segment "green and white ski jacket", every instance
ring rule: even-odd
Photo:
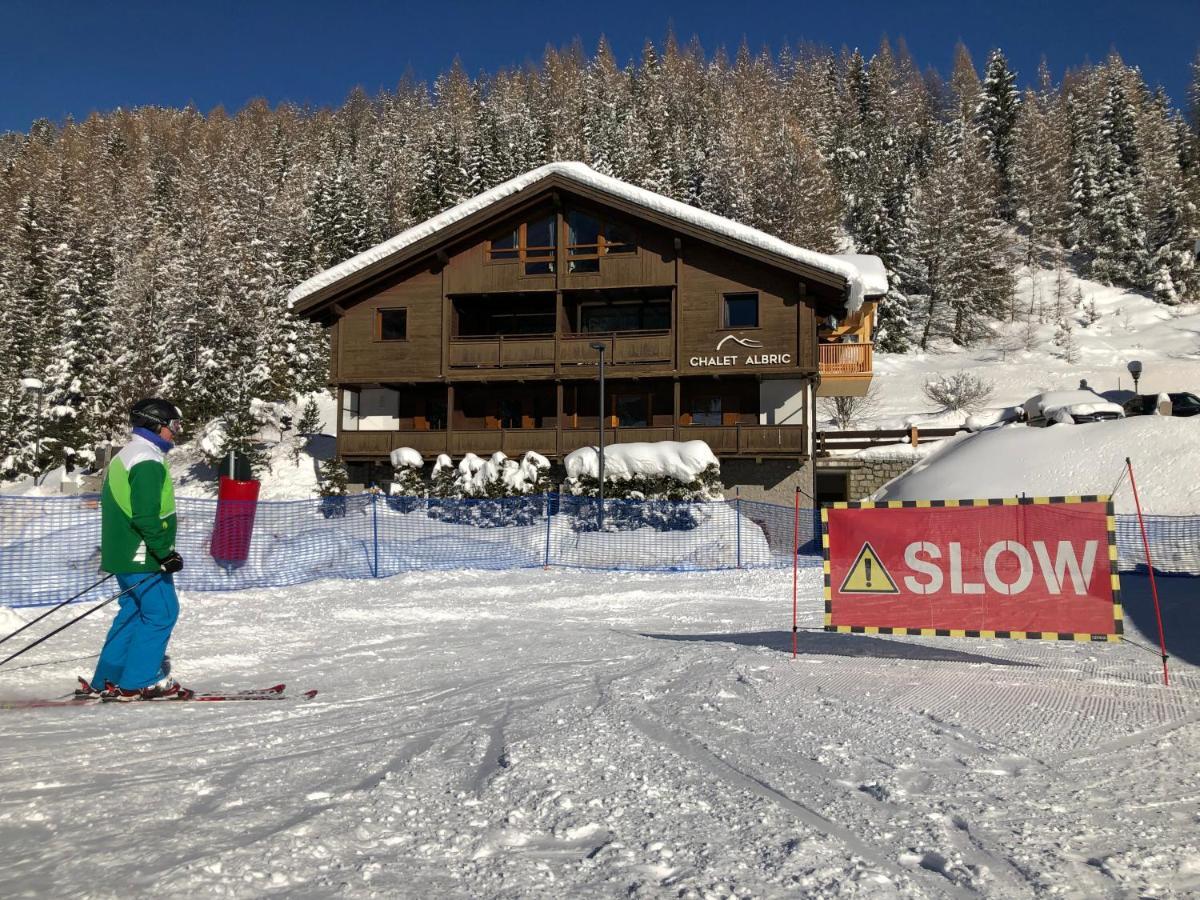
[[[101,496],[101,568],[108,573],[123,574],[159,571],[161,560],[174,550],[176,520],[173,484],[163,450],[144,437],[135,434],[130,442],[109,465]]]

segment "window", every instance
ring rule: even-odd
[[[574,210],[567,214],[569,272],[580,274],[599,272],[599,259],[603,256],[636,252],[636,243],[631,229],[622,224],[604,220],[585,212]]]
[[[393,389],[379,388],[371,388],[358,390],[348,389],[343,390],[342,421],[342,431],[393,431],[399,429],[399,393]]]
[[[695,425],[714,426],[722,426],[722,401],[720,397],[698,397],[691,401],[690,408],[691,424]]]
[[[521,261],[526,275],[544,275],[554,273],[556,238],[556,216],[549,215],[520,225],[495,236],[487,244],[487,259],[492,262]]]
[[[757,328],[759,324],[758,307],[758,293],[753,293],[723,294],[723,327],[732,329],[743,328]]]
[[[623,427],[645,427],[649,425],[648,418],[649,397],[644,394],[615,394],[614,399],[614,412],[617,425]]]
[[[670,305],[669,300],[645,303],[630,302],[610,304],[585,304],[580,309],[580,331],[586,333],[664,330],[670,330]]]
[[[407,311],[404,307],[396,309],[383,309],[377,310],[376,328],[376,339],[382,341],[402,341],[407,339]]]

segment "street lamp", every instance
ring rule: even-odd
[[[604,356],[606,345],[600,342],[590,343],[591,348],[597,351],[599,355],[599,438],[598,465],[599,495],[598,530],[603,530],[604,518],[604,492],[605,458],[604,450],[605,442],[605,387]]]
[[[34,481],[35,487],[38,482],[38,473],[37,469],[40,459],[42,436],[42,400],[44,389],[44,383],[31,371],[26,370],[21,380],[21,384],[26,393],[36,396],[37,411],[36,416],[36,436],[34,466],[35,464]]]
[[[1138,393],[1138,382],[1143,369],[1142,363],[1136,359],[1127,363],[1127,368],[1134,380],[1134,390],[1135,394]]]

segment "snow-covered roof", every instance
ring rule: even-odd
[[[736,241],[844,279],[849,287],[847,312],[857,311],[865,297],[887,293],[886,272],[878,258],[856,254],[830,255],[798,247],[753,228],[597,172],[581,162],[555,162],[537,168],[501,184],[400,233],[396,236],[310,278],[293,289],[286,298],[289,308],[310,295],[484,210],[488,207],[549,177],[556,175],[580,185]]]

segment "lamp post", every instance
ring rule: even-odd
[[[604,517],[605,437],[605,383],[604,356],[606,345],[600,342],[590,343],[591,348],[599,352],[599,442],[598,459],[599,507],[598,518],[598,530],[603,530]]]
[[[1138,392],[1138,384],[1143,368],[1142,363],[1136,359],[1127,363],[1127,368],[1133,378],[1134,384],[1134,391],[1136,395]]]
[[[35,464],[34,485],[38,484],[38,475],[37,466],[39,465],[42,439],[42,400],[44,389],[44,383],[31,371],[26,371],[21,380],[21,384],[25,392],[36,396],[36,436],[34,466]]]

